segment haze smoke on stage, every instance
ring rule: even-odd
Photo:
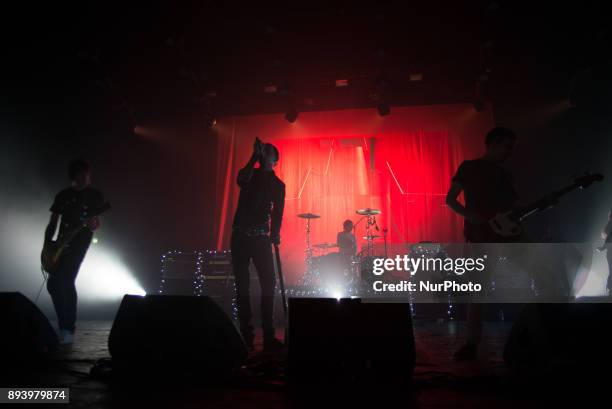
[[[136,280],[131,272],[121,259],[117,254],[107,249],[102,244],[92,244],[82,265],[77,281],[77,287],[81,297],[104,301],[120,300],[125,294],[138,295],[147,295],[145,291]]]
[[[47,205],[41,203],[38,212],[31,206],[28,212],[19,212],[15,210],[6,212],[3,222],[4,232],[12,232],[9,237],[3,237],[3,253],[13,255],[5,265],[8,271],[3,271],[3,277],[0,287],[0,291],[19,291],[31,298],[35,297],[43,279],[40,269],[40,253],[42,246],[45,226],[48,221],[46,211]],[[111,250],[104,245],[92,243],[80,270],[77,280],[77,287],[80,299],[84,301],[105,301],[120,300],[124,294],[144,295],[145,292],[135,279],[131,271],[121,260],[117,253]],[[43,298],[47,298],[46,292]]]

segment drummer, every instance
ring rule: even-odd
[[[343,222],[343,230],[337,234],[337,244],[339,248],[340,253],[350,259],[356,254],[357,248],[356,238],[352,232],[354,226],[352,221],[348,219]]]

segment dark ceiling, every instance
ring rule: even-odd
[[[609,35],[605,10],[595,3],[484,1],[412,2],[402,1],[301,3],[297,5],[263,6],[256,2],[240,7],[233,2],[198,1],[189,3],[173,2],[162,4],[130,5],[105,2],[82,2],[77,6],[27,6],[5,13],[5,68],[9,68],[10,104],[64,109],[83,118],[126,116],[133,121],[194,116],[283,112],[293,105],[300,111],[376,106],[381,100],[392,105],[431,104],[514,98],[568,98],[572,84],[597,81],[600,70],[609,85]],[[349,87],[336,88],[333,83],[338,79],[348,79]],[[270,95],[263,91],[266,85],[277,85],[278,91]],[[410,81],[410,74],[423,74],[423,81]]]

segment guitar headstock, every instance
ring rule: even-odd
[[[578,177],[574,180],[575,186],[576,184],[579,188],[583,189],[588,187],[595,182],[601,182],[604,178],[603,174],[596,173],[594,174],[589,173],[585,173],[585,175]]]

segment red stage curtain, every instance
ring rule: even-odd
[[[290,124],[283,120],[281,115],[265,115],[225,119],[219,125],[219,155],[216,229],[219,248],[227,248],[231,231],[231,224],[239,192],[235,180],[237,172],[248,160],[255,134],[279,147],[281,158],[275,171],[286,184],[287,192],[284,221],[281,232],[283,264],[288,283],[294,282],[304,273],[305,221],[296,214],[310,212],[323,216],[311,222],[311,243],[334,242],[344,220],[348,218],[356,222],[361,218],[355,214],[356,209],[370,207],[381,209],[383,213],[377,218],[380,229],[387,228],[389,243],[423,241],[454,242],[462,240],[462,220],[445,207],[445,196],[452,176],[461,161],[480,153],[484,132],[493,125],[490,115],[476,115],[468,104],[434,107],[394,108],[392,115],[382,118],[378,117],[375,110],[355,110],[302,113],[296,123]],[[359,248],[363,243],[365,222],[357,227]]]
[[[462,240],[462,220],[456,217],[445,204],[445,195],[448,190],[452,176],[463,159],[458,141],[447,130],[424,132],[426,131],[408,132],[386,135],[377,140],[375,154],[377,171],[380,176],[380,187],[378,193],[382,198],[383,212],[380,217],[383,225],[388,228],[390,243],[404,242],[432,241],[441,242],[453,242]]]
[[[282,231],[282,238],[285,257],[291,270],[297,270],[304,257],[306,220],[296,217],[297,214],[310,212],[320,215],[320,219],[311,220],[311,244],[336,241],[336,234],[342,230],[342,222],[348,218],[357,221],[356,209],[365,207],[378,205],[377,197],[371,194],[368,176],[368,170],[363,146],[344,146],[339,139],[317,138],[275,140],[276,145],[284,156],[276,171],[286,184],[287,192],[285,215]]]

